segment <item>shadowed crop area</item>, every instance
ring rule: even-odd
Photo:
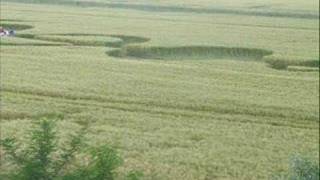
[[[6,23],[2,23],[1,21],[0,26],[1,27],[8,29],[13,29],[18,31],[25,30],[33,28],[33,26],[21,24]],[[8,21],[6,20],[0,20],[3,21]]]
[[[313,60],[297,61],[293,61],[282,59],[265,59],[266,63],[270,66],[269,67],[280,70],[299,71],[309,72],[312,71],[319,71],[319,60]]]
[[[171,1],[141,0],[131,1],[97,0],[84,1],[72,0],[6,0],[1,2],[1,26],[6,30],[17,30],[13,36],[1,36],[0,49],[0,73],[1,91],[0,122],[1,139],[15,138],[22,146],[13,146],[16,152],[21,152],[28,144],[26,136],[37,120],[57,117],[56,130],[59,137],[59,147],[66,147],[70,137],[86,127],[86,133],[82,134],[88,148],[96,148],[106,144],[117,151],[124,160],[122,165],[114,170],[120,179],[132,169],[143,172],[143,180],[210,180],[214,179],[247,180],[268,180],[278,176],[291,177],[301,175],[300,170],[314,170],[319,162],[319,33],[318,2],[298,0],[294,2],[287,0],[244,0],[238,1],[214,0],[177,0]],[[87,164],[86,154],[81,149],[73,155],[78,159],[71,166],[63,169],[64,173],[73,172],[73,165]],[[0,172],[17,172],[9,159],[1,158]],[[294,158],[295,162],[291,164],[292,156],[305,159]],[[53,154],[53,162],[58,161]]]
[[[231,59],[256,60],[261,60],[264,56],[273,54],[269,51],[260,49],[239,48],[217,47],[196,46],[168,47],[146,47],[130,46],[132,47],[127,47],[120,50],[116,50],[114,51],[108,52],[109,55],[117,57],[129,57],[147,59],[172,60],[195,59],[223,59],[227,58]]]

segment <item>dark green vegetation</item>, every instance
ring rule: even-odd
[[[26,22],[24,20],[10,19],[0,19],[1,22],[7,21],[5,22]]]
[[[226,59],[261,60],[265,56],[273,53],[270,51],[258,49],[239,48],[217,47],[196,46],[174,47],[145,47],[131,46],[118,50],[109,52],[108,54],[117,57],[129,57],[147,59],[173,60],[194,59],[222,59],[226,58]]]
[[[320,171],[318,163],[314,161],[309,158],[304,157],[296,155],[292,157],[290,163],[288,171],[285,173],[280,174],[282,175],[276,175],[272,178],[275,180],[319,180]]]
[[[123,161],[115,150],[106,145],[101,146],[97,148],[92,148],[87,150],[90,154],[90,160],[84,164],[80,165],[74,163],[77,158],[76,155],[79,155],[79,151],[86,152],[83,150],[84,144],[83,140],[85,133],[85,128],[69,138],[69,142],[61,144],[56,133],[56,129],[55,120],[45,118],[38,121],[38,126],[33,129],[30,134],[30,139],[26,140],[28,143],[27,147],[21,148],[20,145],[15,138],[7,138],[0,141],[0,148],[3,148],[6,156],[12,163],[10,172],[0,172],[0,179],[11,180],[113,180],[117,178],[116,170],[122,163]],[[143,173],[137,171],[131,171],[125,179],[130,180],[139,180]],[[84,154],[81,157],[88,156]]]
[[[294,61],[279,59],[266,59],[266,63],[268,63],[270,67],[275,68],[273,69],[283,70],[287,70],[291,67],[289,66],[300,67],[307,67],[305,68],[300,68],[292,69],[290,70],[303,71],[319,71],[319,60],[314,60],[298,61]]]
[[[25,30],[33,28],[33,26],[21,24],[4,23],[3,23],[0,23],[0,27],[2,27],[6,29],[13,29],[17,31]],[[1,19],[1,21],[12,21],[14,20],[9,20]]]

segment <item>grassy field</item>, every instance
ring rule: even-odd
[[[1,137],[13,136],[23,139],[23,134],[30,129],[31,121],[54,114],[63,117],[59,122],[59,130],[63,137],[81,128],[84,124],[89,123],[89,131],[86,137],[92,146],[108,143],[117,149],[125,160],[124,167],[118,170],[137,169],[143,171],[146,179],[200,179],[266,179],[287,169],[290,156],[296,154],[306,155],[318,162],[319,156],[319,36],[318,1],[261,0],[225,1],[220,0],[214,3],[209,0],[141,1],[88,1],[84,3],[62,0],[52,4],[48,1],[16,0],[1,2],[1,26],[18,30],[16,37],[1,37]],[[7,168],[4,161],[2,168]]]

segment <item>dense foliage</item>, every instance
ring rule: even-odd
[[[76,135],[71,137],[69,144],[63,147],[58,147],[58,141],[55,129],[55,122],[48,119],[42,119],[39,124],[39,127],[32,130],[30,136],[30,141],[26,148],[21,149],[16,139],[12,138],[6,138],[1,141],[1,145],[4,150],[6,157],[10,159],[13,165],[12,170],[6,173],[2,171],[0,178],[14,180],[93,180],[112,180],[117,177],[116,170],[122,163],[122,160],[115,150],[106,145],[101,146],[97,148],[90,148],[89,153],[90,159],[86,166],[80,166],[73,163],[73,160],[76,159],[76,154],[79,153],[83,143],[83,130]],[[133,171],[128,174],[127,178],[133,180],[141,179],[142,173]]]

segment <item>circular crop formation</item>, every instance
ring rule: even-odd
[[[292,62],[279,59],[268,60],[264,60],[264,57],[274,54],[270,50],[250,48],[234,47],[210,46],[189,46],[167,47],[146,47],[132,44],[144,43],[150,41],[150,39],[145,37],[121,35],[109,34],[84,34],[78,33],[56,34],[43,34],[39,35],[27,34],[19,34],[14,37],[31,40],[41,40],[30,43],[11,43],[1,42],[1,45],[16,46],[77,46],[100,47],[110,47],[115,49],[106,52],[107,55],[119,58],[124,58],[158,60],[205,60],[222,59],[245,60],[262,60],[268,64],[272,68],[280,70],[312,71],[319,69],[319,60],[312,60],[299,63]],[[6,29],[13,29],[19,31],[25,30],[33,28],[32,26],[22,24],[0,23],[0,26]],[[299,67],[292,69],[291,66]]]

